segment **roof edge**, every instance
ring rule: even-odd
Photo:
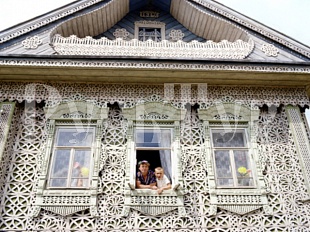
[[[8,41],[15,38],[23,35],[32,31],[40,28],[48,24],[77,12],[98,3],[106,0],[104,0],[78,0],[73,2],[46,13],[16,25],[2,31],[0,31],[0,44]]]
[[[188,0],[197,3],[204,7],[217,13],[231,20],[236,23],[241,25],[253,31],[274,41],[296,52],[305,56],[306,57],[310,58],[310,47],[280,32],[244,15],[243,14],[224,5],[220,3],[215,0],[209,1],[211,0]]]

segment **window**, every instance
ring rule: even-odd
[[[165,39],[165,23],[160,22],[156,21],[139,21],[135,22],[135,39],[142,41],[144,41],[151,40],[155,42],[159,42]]]
[[[157,129],[150,127],[142,128],[137,127],[135,130],[135,135],[136,157],[136,163],[143,160],[147,160],[150,164],[150,170],[153,170],[157,167],[163,167],[165,174],[171,182],[172,172],[171,162],[172,128],[167,128]]]
[[[47,121],[46,131],[48,135],[46,141],[42,143],[42,165],[39,175],[35,206],[33,213],[34,217],[38,216],[41,209],[47,210],[59,215],[66,216],[88,209],[93,217],[98,217],[97,202],[97,194],[102,190],[98,187],[99,179],[99,165],[101,161],[100,151],[104,126],[103,121],[107,118],[108,112],[108,108],[104,107],[100,107],[90,102],[76,101],[67,101],[57,105],[46,107],[45,110]]]
[[[234,102],[218,102],[214,105],[206,109],[200,109],[198,112],[200,118],[205,126],[206,141],[205,146],[206,170],[208,174],[208,179],[210,199],[209,215],[216,215],[218,207],[240,215],[262,208],[264,209],[265,213],[269,214],[271,208],[268,206],[267,193],[267,188],[264,179],[263,172],[265,165],[260,158],[256,137],[255,129],[260,113],[258,108],[244,104],[239,101]]]
[[[53,158],[50,172],[50,176],[48,186],[50,188],[88,188],[90,184],[90,178],[92,159],[92,147],[94,139],[95,131],[95,127],[68,127],[60,126],[56,128],[55,139],[53,149]]]
[[[160,42],[162,40],[161,37],[161,29],[159,28],[139,28],[139,35],[138,39],[141,41],[146,41],[150,39],[156,42]]]
[[[126,165],[125,190],[125,202],[122,214],[124,216],[128,216],[131,208],[137,210],[147,215],[156,216],[177,209],[180,216],[185,216],[183,183],[181,164],[180,133],[180,121],[184,119],[185,113],[185,109],[178,109],[171,105],[162,102],[152,101],[147,101],[130,108],[124,108],[123,111],[124,118],[126,118],[128,123],[127,138],[127,153],[128,161]],[[153,170],[158,166],[164,167],[165,175],[171,180],[172,188],[163,192],[159,195],[156,190],[146,189],[138,189],[134,188],[136,183],[137,163],[143,160],[147,160],[151,165],[150,169]],[[158,99],[158,96],[150,96],[153,98]]]
[[[213,129],[211,130],[214,165],[216,170],[216,179],[217,187],[233,187],[237,188],[246,187],[253,187],[254,183],[252,174],[251,161],[249,155],[248,139],[245,130],[241,129],[231,132],[227,132],[223,129]]]

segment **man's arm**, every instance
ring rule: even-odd
[[[156,182],[152,183],[148,185],[145,185],[141,184],[141,182],[137,180],[136,183],[137,188],[142,189],[154,189],[154,187],[156,187],[155,189],[157,189],[156,185]]]

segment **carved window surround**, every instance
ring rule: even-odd
[[[180,40],[176,42],[165,40],[159,42],[155,42],[150,40],[144,42],[136,39],[130,40],[129,41],[119,38],[115,40],[110,40],[104,37],[100,39],[94,39],[91,37],[79,38],[73,34],[69,37],[63,37],[58,34],[53,37],[52,41],[52,45],[55,51],[60,55],[80,55],[103,56],[124,56],[133,57],[137,56],[148,57],[156,57],[175,58],[179,57],[190,58],[203,58],[240,59],[246,58],[254,49],[254,41],[250,38],[248,43],[241,40],[231,42],[224,40],[217,43],[212,41],[202,42],[194,41],[188,42],[184,42]]]
[[[124,108],[123,111],[124,118],[126,118],[128,122],[127,139],[128,148],[127,149],[127,155],[128,159],[126,165],[125,190],[125,203],[123,211],[123,216],[128,216],[130,209],[135,209],[147,215],[157,216],[173,210],[178,209],[179,215],[183,216],[186,214],[184,206],[184,201],[183,197],[184,193],[183,188],[183,180],[181,172],[180,147],[180,121],[184,119],[185,113],[185,109],[177,109],[170,105],[159,102],[145,102],[147,103],[140,104],[132,108]],[[156,190],[142,189],[131,189],[130,186],[135,186],[136,174],[136,153],[134,137],[134,129],[136,126],[148,128],[171,128],[173,131],[173,140],[171,152],[172,178],[172,190],[166,190],[159,195],[158,195]],[[141,117],[141,115],[151,115],[153,114],[157,117]],[[158,117],[158,115],[164,115],[164,117]]]
[[[207,164],[208,180],[210,188],[210,215],[215,215],[217,211],[217,207],[239,214],[245,214],[262,207],[263,207],[267,214],[270,210],[267,204],[267,192],[262,171],[264,170],[264,166],[260,159],[257,148],[255,130],[259,114],[259,109],[251,109],[239,103],[226,103],[218,102],[217,104],[207,109],[200,109],[198,113],[200,118],[203,122],[206,136],[205,145],[205,153]],[[255,183],[252,188],[228,188],[224,189],[217,187],[215,173],[215,169],[213,161],[210,133],[211,128],[229,129],[234,130],[239,128],[243,128],[246,130],[249,137],[249,154],[252,160],[253,166],[253,174]]]
[[[61,215],[66,216],[89,208],[92,216],[97,216],[97,195],[100,191],[98,188],[98,178],[100,158],[100,148],[103,131],[103,122],[107,117],[108,109],[98,107],[92,103],[90,103],[79,101],[72,101],[53,106],[45,109],[46,116],[48,125],[47,130],[47,140],[44,144],[42,159],[42,164],[38,181],[38,188],[36,192],[36,200],[33,215],[35,217],[39,215],[41,208]],[[71,126],[87,127],[91,126],[95,127],[95,138],[93,142],[92,162],[89,176],[90,180],[90,186],[86,188],[75,189],[73,188],[62,189],[48,188],[47,183],[51,166],[53,150],[53,145],[55,134],[55,130],[56,126]]]

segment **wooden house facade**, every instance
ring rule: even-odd
[[[206,0],[80,0],[0,32],[0,231],[112,231],[147,232],[238,231],[310,231],[310,132],[304,110],[309,109],[310,63],[310,48],[215,1]],[[137,164],[144,159],[151,163],[150,170],[162,166],[173,187],[160,193],[151,189],[138,189],[136,185]]]

